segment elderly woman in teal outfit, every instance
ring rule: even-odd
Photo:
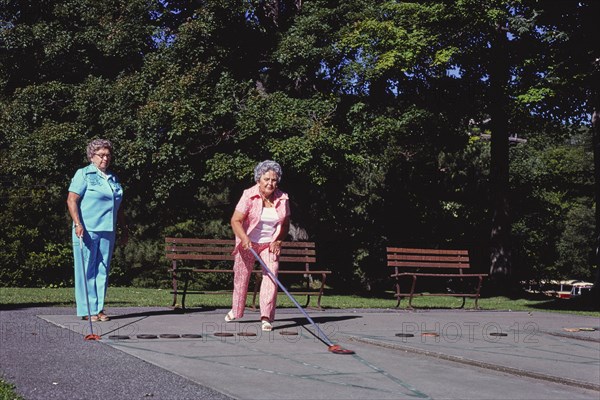
[[[73,221],[73,231],[72,236],[74,256],[75,294],[78,315],[87,320],[88,313],[84,283],[87,289],[92,321],[106,321],[110,319],[103,311],[111,260],[115,244],[117,221],[123,222],[124,216],[121,206],[124,191],[118,179],[108,168],[112,158],[112,145],[110,141],[96,138],[87,145],[87,157],[91,164],[77,170],[71,181],[67,201],[69,213]],[[83,274],[80,238],[83,238],[83,257],[86,275]],[[123,241],[127,241],[127,230],[125,225]]]

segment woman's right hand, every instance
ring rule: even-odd
[[[67,203],[69,213],[73,221],[76,236],[80,238],[83,237],[84,228],[81,223],[80,215],[79,210],[79,206],[80,196],[73,192],[68,192]]]
[[[242,239],[240,244],[243,250],[249,250],[251,247],[251,241],[248,236],[247,238]]]
[[[244,250],[249,250],[251,247],[251,241],[245,231],[243,227],[243,222],[246,217],[246,215],[236,210],[235,210],[232,216],[231,221],[231,226],[234,233],[236,237],[240,238],[240,242],[239,246]]]
[[[80,223],[79,225],[75,227],[75,232],[76,236],[80,238],[83,237],[84,229],[82,225]]]

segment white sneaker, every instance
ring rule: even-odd
[[[272,325],[269,321],[263,320],[261,321],[262,327],[262,331],[269,332],[273,330],[273,326]]]
[[[224,318],[226,322],[231,322],[235,320],[236,319],[233,315],[232,311],[229,311]]]

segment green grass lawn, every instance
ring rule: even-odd
[[[592,307],[578,299],[567,300],[550,298],[542,295],[531,295],[527,294],[518,298],[496,297],[480,298],[479,305],[482,310],[542,311],[574,313],[582,315],[600,316],[600,309]],[[62,306],[74,306],[74,288],[0,288],[0,308]],[[107,296],[107,307],[171,306],[172,296],[169,290],[127,287],[110,287]],[[351,295],[324,295],[320,304],[327,309],[364,308],[373,308],[390,309],[395,308],[396,302],[391,292],[384,294],[388,297],[363,297]],[[226,294],[203,294],[201,295],[188,295],[186,302],[186,307],[209,307],[226,308],[231,306],[231,296]],[[462,299],[453,297],[424,296],[413,299],[413,305],[418,308],[433,309],[446,309],[460,306]],[[281,292],[278,299],[278,307],[294,307],[293,303]],[[472,308],[474,303],[472,299],[467,299],[465,307]],[[304,295],[296,297],[300,304],[304,304]],[[407,300],[403,300],[400,308],[404,308],[408,304]],[[310,304],[315,306],[316,300],[312,299]]]
[[[24,399],[20,396],[15,393],[14,389],[14,385],[11,384],[6,382],[0,378],[0,400],[22,400]]]

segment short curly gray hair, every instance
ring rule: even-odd
[[[105,148],[109,150],[112,156],[113,148],[112,144],[109,140],[103,139],[94,139],[88,144],[87,149],[87,155],[88,161],[91,161],[95,153],[99,150]]]
[[[277,182],[281,182],[282,173],[282,169],[280,165],[276,162],[271,160],[266,160],[257,164],[254,170],[254,178],[257,183],[265,173],[269,171],[274,171],[277,176]]]

